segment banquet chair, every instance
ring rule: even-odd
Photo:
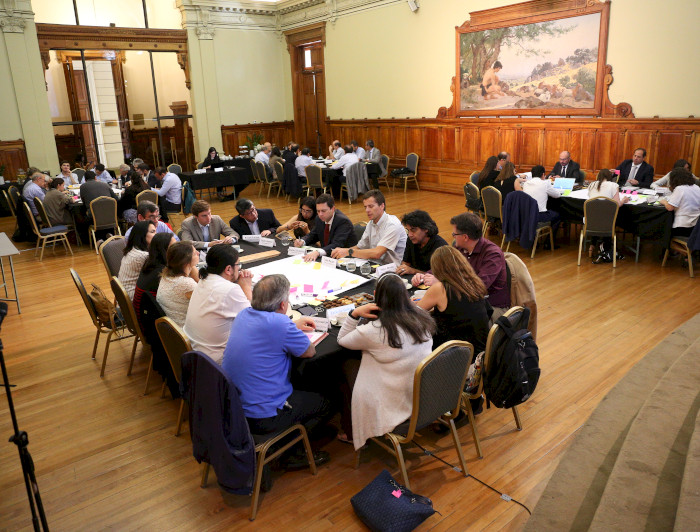
[[[473,411],[470,400],[479,399],[484,392],[483,387],[483,376],[488,371],[489,363],[497,349],[504,349],[506,344],[507,337],[498,323],[494,323],[488,334],[482,364],[482,376],[477,385],[463,392],[461,404],[468,417],[473,437],[475,447],[479,458],[483,458],[483,454]],[[503,316],[509,320],[516,330],[526,328],[527,324],[522,323],[524,316],[524,311],[523,307],[513,306]],[[516,405],[512,409],[516,425],[518,431],[522,431],[522,423]]]
[[[96,335],[91,358],[95,360],[96,353],[99,340],[101,334],[108,334],[107,338],[101,366],[100,377],[104,376],[105,368],[111,342],[122,340],[131,337],[121,334],[125,324],[120,313],[117,313],[111,316],[109,321],[103,320],[97,311],[93,302],[89,296],[81,279],[75,270],[71,268],[70,271],[71,276],[80,294],[84,304],[96,329]]]
[[[381,163],[380,167],[383,168],[381,173],[377,180],[379,183],[383,183],[388,189],[389,187],[388,179],[389,173],[390,156],[383,154],[381,157]]]
[[[149,201],[157,205],[158,205],[158,195],[155,191],[151,190],[145,190],[137,194],[136,199],[137,208],[141,201]]]
[[[482,203],[481,194],[479,188],[472,182],[467,182],[463,187],[465,198],[465,205],[467,209],[478,214],[481,218],[482,214]]]
[[[36,196],[33,200],[39,214],[42,224],[45,228],[54,227],[49,218],[42,200]],[[74,218],[73,223],[67,224],[59,224],[68,228],[68,232],[75,231],[77,245],[80,246],[81,244],[81,240],[78,232],[76,226]]]
[[[18,221],[16,211],[16,207],[13,201],[7,191],[3,189],[2,191],[3,197],[4,197],[12,216],[15,218],[15,226],[12,233],[17,229],[18,225]]]
[[[665,250],[665,251],[662,263],[662,267],[664,267],[669,256],[671,250],[685,254],[688,261],[689,275],[692,279],[694,276],[693,253],[689,246],[689,237],[675,236],[671,238],[670,247]]]
[[[406,167],[409,172],[402,172],[392,173],[392,177],[394,178],[394,185],[392,191],[395,187],[396,178],[404,181],[404,191],[406,193],[408,181],[413,180],[415,183],[418,190],[420,190],[419,185],[417,180],[419,160],[419,155],[411,151],[406,157]]]
[[[122,315],[126,329],[133,335],[134,339],[131,353],[129,366],[127,372],[127,376],[131,376],[137,346],[140,341],[144,349],[149,350],[149,345],[145,338],[138,321],[132,302],[122,284],[117,277],[112,277],[110,281],[110,285]]]
[[[71,173],[73,173],[77,175],[79,182],[83,180],[85,172],[86,171],[82,168],[76,168],[71,170]]]
[[[358,242],[362,237],[364,233],[367,224],[366,220],[361,222],[355,223],[353,226],[356,238],[357,238]]]
[[[181,174],[182,172],[182,168],[179,164],[173,163],[167,167],[168,172],[169,172],[176,174]]]
[[[116,233],[121,234],[117,216],[117,201],[113,198],[104,196],[100,196],[90,202],[89,209],[92,216],[92,223],[89,227],[89,245],[91,239],[94,244],[96,254],[99,254],[96,236],[96,231],[110,229],[114,229]]]
[[[481,193],[485,222],[484,221],[482,236],[486,237],[489,226],[497,220],[502,223],[503,219],[502,198],[501,192],[496,188],[492,186],[482,188]],[[501,249],[505,240],[505,233],[503,233],[503,238],[501,244]]]
[[[273,178],[267,182],[268,186],[268,200],[272,188],[276,186],[278,188],[278,192],[277,196],[278,198],[282,190],[282,180],[284,172],[284,168],[282,164],[277,160],[273,165]]]
[[[613,268],[616,268],[617,252],[616,221],[619,210],[619,206],[617,202],[609,198],[603,197],[587,199],[584,204],[584,224],[579,238],[578,261],[578,266],[581,266],[581,260],[582,250],[588,238],[608,236],[612,238],[613,244],[613,249],[612,253],[613,261]]]
[[[68,227],[64,225],[60,225],[52,227],[46,227],[39,229],[35,218],[30,208],[28,203],[24,203],[25,211],[26,216],[31,226],[32,230],[37,237],[37,245],[35,249],[35,258],[41,244],[41,250],[40,261],[43,261],[43,256],[46,244],[53,244],[53,251],[55,255],[55,243],[60,241],[72,256],[73,254],[72,250],[67,238]]]
[[[470,174],[469,181],[471,183],[478,186],[478,181],[480,174],[480,172],[479,171],[475,171]]]
[[[8,203],[11,207],[11,210],[15,218],[16,223],[15,226],[15,231],[19,226],[19,219],[21,207],[20,206],[20,194],[18,189],[13,184],[5,191],[8,198]]]
[[[410,489],[410,485],[401,446],[412,442],[417,432],[427,427],[437,420],[449,425],[464,477],[469,476],[457,431],[453,419],[459,414],[463,391],[474,347],[466,341],[453,340],[444,343],[436,349],[419,364],[414,373],[412,412],[410,418],[383,436],[391,442],[392,448],[377,437],[370,438],[394,456],[397,460],[403,479],[403,484]],[[359,467],[361,448],[356,453],[356,468]]]
[[[305,187],[306,191],[306,196],[311,196],[311,190],[314,190],[314,195],[316,195],[316,189],[322,189],[325,195],[327,187],[323,184],[322,177],[322,171],[321,167],[313,164],[306,167],[306,172],[307,182]]]
[[[126,246],[127,240],[124,236],[117,235],[111,237],[102,243],[99,248],[99,253],[108,275],[109,280],[113,277],[118,277],[119,272],[124,250]]]
[[[181,358],[184,353],[192,350],[191,344],[180,327],[171,319],[167,317],[160,317],[155,323],[157,331],[168,358],[177,382],[179,385],[181,382],[181,377],[182,369]],[[183,398],[181,398],[180,407],[178,415],[175,436],[180,436],[185,403]]]
[[[222,474],[218,481],[223,485],[228,479],[230,472],[221,470],[233,462],[236,470],[243,474],[243,478],[252,473],[252,496],[249,520],[255,520],[258,510],[264,467],[298,443],[303,442],[311,473],[316,476],[317,469],[305,427],[299,423],[275,433],[260,435],[251,434],[239,398],[239,391],[218,364],[199,351],[185,352],[182,358],[182,373],[184,396],[187,401],[190,414],[190,428],[193,444],[193,454],[198,461],[204,462],[200,488],[206,488],[212,459],[214,469]],[[213,408],[201,392],[212,389],[221,390],[222,396],[229,398],[221,412]],[[235,456],[217,456],[216,452],[222,445],[236,450]],[[246,490],[245,486],[227,486],[231,491]],[[219,431],[210,431],[211,425],[225,427]]]

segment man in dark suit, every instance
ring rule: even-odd
[[[628,159],[624,161],[615,169],[619,171],[618,184],[621,186],[633,186],[641,188],[649,188],[653,182],[654,172],[654,167],[650,165],[644,160],[646,156],[646,150],[643,148],[637,148],[634,152],[632,159]]]
[[[294,245],[298,247],[305,245],[315,245],[318,241],[321,245],[319,250],[308,253],[303,257],[306,262],[314,261],[320,256],[330,256],[332,250],[338,247],[351,247],[357,245],[357,238],[355,234],[353,225],[349,218],[335,208],[333,197],[327,193],[317,196],[316,202],[317,218],[314,226],[309,233],[302,238],[295,240]]]
[[[217,215],[212,215],[210,206],[208,202],[201,200],[197,200],[192,204],[191,211],[193,216],[188,218],[183,221],[181,227],[183,240],[191,240],[197,250],[206,249],[217,244],[234,244],[240,236],[233,230]],[[224,238],[220,238],[222,234]]]
[[[137,172],[141,175],[144,181],[148,184],[150,188],[154,188],[158,185],[158,181],[148,165],[144,163],[140,163],[137,168]]]
[[[559,156],[559,161],[554,166],[548,177],[574,178],[580,185],[583,181],[580,172],[580,165],[571,159],[571,155],[569,151],[562,151]]]
[[[241,235],[259,235],[263,237],[267,237],[274,236],[280,224],[271,209],[256,209],[252,201],[245,198],[240,198],[236,204],[236,209],[239,215],[231,219],[229,224],[234,231]]]

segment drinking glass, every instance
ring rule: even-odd
[[[356,268],[356,264],[354,260],[349,260],[346,264],[346,270],[351,273],[355,272]]]
[[[285,247],[288,247],[291,243],[291,239],[288,235],[284,234],[286,235],[282,235],[280,239],[281,240],[281,244]]]
[[[361,265],[360,270],[361,274],[365,275],[369,275],[371,272],[371,266],[369,262],[366,262]]]

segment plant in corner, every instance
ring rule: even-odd
[[[250,151],[256,148],[256,147],[264,142],[264,136],[260,133],[254,133],[251,135],[247,135],[247,145]]]

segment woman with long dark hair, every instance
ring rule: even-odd
[[[139,172],[134,171],[127,172],[127,179],[130,184],[126,187],[122,196],[118,203],[118,211],[128,223],[136,223],[137,219],[137,204],[136,199],[137,195],[143,191],[150,190],[150,188]]]
[[[292,216],[288,222],[282,225],[277,228],[277,233],[293,230],[294,238],[299,239],[306,235],[310,232],[310,226],[315,223],[317,217],[315,198],[312,196],[308,196],[302,200],[299,212],[297,215]]]
[[[208,151],[207,157],[205,158],[201,164],[201,168],[205,169],[209,169],[212,165],[212,164],[220,161],[219,155],[215,147],[210,147]]]
[[[140,322],[141,320],[141,302],[145,293],[149,292],[155,297],[157,294],[161,271],[165,268],[167,261],[167,251],[170,245],[176,242],[175,236],[170,233],[158,233],[152,239],[150,244],[148,257],[145,262],[137,279],[133,297],[133,305]]]
[[[515,165],[511,162],[506,162],[501,170],[495,180],[494,185],[501,193],[503,204],[507,195],[515,190],[515,184],[519,179],[515,172]]]
[[[355,449],[362,447],[368,438],[383,435],[409,418],[412,412],[413,378],[416,366],[432,352],[432,336],[436,330],[435,322],[429,313],[413,304],[410,300],[402,278],[394,273],[388,273],[379,278],[375,292],[375,302],[358,307],[349,313],[338,335],[338,344],[345,348],[362,351],[362,362],[352,359],[344,364],[346,379],[343,389],[345,397],[341,422],[344,433],[339,434],[340,441],[353,442]]]
[[[135,224],[131,230],[125,247],[123,253],[124,255],[121,262],[118,278],[124,287],[130,299],[133,299],[137,279],[145,262],[149,255],[148,250],[150,243],[156,232],[156,224],[151,221],[142,221]]]
[[[199,254],[191,241],[182,241],[169,246],[167,253],[167,265],[162,271],[157,293],[156,299],[168,317],[172,319],[179,327],[183,328],[190,299],[199,279],[197,267],[199,260]]]
[[[498,163],[498,157],[494,156],[490,156],[487,160],[478,177],[477,184],[480,190],[487,186],[493,186],[494,183],[499,174],[499,171],[496,167]]]

